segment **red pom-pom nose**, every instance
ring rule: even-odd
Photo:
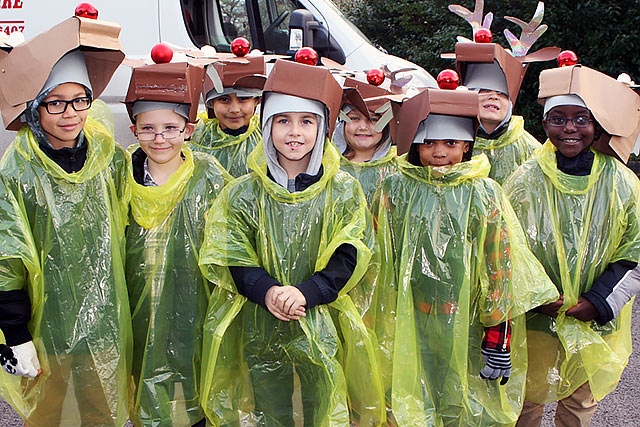
[[[557,62],[559,67],[576,65],[578,62],[578,57],[573,51],[569,50],[566,50],[559,53],[557,58]]]
[[[156,64],[167,63],[171,62],[173,55],[173,51],[169,45],[163,43],[159,43],[154,46],[151,51],[151,58]]]
[[[75,16],[80,17],[92,19],[98,19],[98,10],[90,3],[84,2],[77,5],[75,9]]]
[[[454,90],[459,86],[460,82],[459,76],[456,71],[449,69],[445,69],[440,72],[437,77],[437,82],[440,89]]]
[[[491,43],[492,41],[493,36],[491,30],[490,30],[486,28],[479,28],[474,34],[474,41],[477,43]]]
[[[309,65],[315,66],[318,62],[319,56],[317,52],[313,48],[309,47],[301,47],[296,53],[294,58],[296,62],[304,64]]]
[[[231,43],[231,52],[238,57],[242,57],[248,54],[250,49],[250,44],[248,40],[243,37],[236,37]]]

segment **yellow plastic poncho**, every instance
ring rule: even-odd
[[[588,380],[595,399],[599,400],[615,389],[631,352],[630,326],[632,303],[626,304],[617,318],[600,327],[596,322],[583,322],[564,314],[605,270],[610,263],[622,260],[637,262],[640,256],[640,183],[631,170],[613,158],[596,152],[590,176],[568,176],[557,169],[555,148],[549,140],[540,149],[535,151],[532,159],[521,166],[505,184],[505,189],[526,233],[528,244],[564,297],[564,305],[556,319],[537,313],[529,313],[527,323],[530,347],[537,349],[535,358],[531,358],[527,383],[527,400],[539,403],[546,403],[567,397]]]
[[[205,213],[221,189],[232,178],[212,156],[201,153],[193,153],[184,145],[182,151],[185,160],[176,172],[161,186],[144,186],[135,182],[131,171],[127,178],[132,191],[130,224],[127,230],[127,259],[126,270],[131,306],[134,341],[133,372],[135,386],[134,403],[131,418],[136,426],[171,426],[188,427],[203,419],[204,413],[199,404],[199,394],[202,340],[202,328],[212,285],[201,274],[198,263],[200,247],[204,233]],[[132,152],[138,148],[137,144],[128,148]]]
[[[250,171],[247,165],[247,160],[248,156],[261,140],[261,136],[260,119],[258,115],[251,116],[247,131],[241,135],[235,136],[226,133],[220,128],[219,121],[217,118],[209,119],[206,112],[201,112],[198,116],[198,122],[189,142],[190,148],[194,151],[204,152],[209,154],[213,154],[231,175],[236,178],[242,176]]]
[[[86,164],[78,173],[67,174],[44,153],[27,125],[21,129],[0,162],[0,258],[23,264],[8,275],[1,275],[0,290],[27,289],[31,301],[32,315],[29,327],[43,372],[34,380],[0,373],[0,394],[31,425],[47,426],[110,425],[121,427],[128,419],[128,388],[131,354],[131,326],[124,270],[124,229],[127,218],[128,196],[125,180],[129,157],[115,141],[111,131],[103,125],[109,121],[108,107],[95,100],[84,128],[85,141],[88,145]]]
[[[384,177],[389,174],[397,170],[396,162],[397,156],[396,146],[392,146],[389,150],[386,155],[378,159],[367,162],[353,162],[342,156],[340,159],[340,168],[355,177],[360,183],[362,187],[368,204],[372,201],[375,193]]]
[[[515,169],[531,157],[532,152],[541,146],[540,142],[525,130],[523,117],[519,116],[512,116],[507,131],[497,139],[488,139],[477,137],[473,146],[474,155],[485,153],[489,159],[491,166],[489,177],[495,180],[502,185]]]
[[[215,425],[241,425],[245,419],[265,421],[264,414],[253,413],[253,386],[271,387],[274,395],[294,396],[294,417],[311,426],[349,426],[350,409],[363,425],[377,425],[385,421],[384,398],[377,365],[375,341],[366,328],[348,293],[364,275],[371,255],[370,248],[363,243],[367,206],[361,188],[353,177],[339,170],[339,153],[326,139],[324,149],[323,174],[320,180],[303,191],[290,193],[268,177],[263,145],[259,144],[247,161],[253,172],[226,186],[208,213],[200,264],[207,277],[217,285],[212,293],[207,318],[204,326],[205,340],[203,352],[202,404],[209,420]],[[260,266],[283,285],[296,285],[325,267],[336,248],[348,243],[357,249],[357,265],[350,279],[333,303],[312,307],[300,321],[282,322],[260,306],[239,295],[226,266]],[[293,387],[292,367],[299,377],[300,386]],[[287,414],[292,408],[273,408]],[[299,402],[301,392],[304,405]]]
[[[513,425],[520,413],[524,392],[527,356],[524,312],[540,304],[554,300],[559,296],[539,263],[527,248],[522,231],[501,187],[494,181],[486,178],[490,167],[486,155],[475,156],[469,161],[442,168],[412,166],[403,155],[398,161],[400,172],[389,176],[382,182],[381,190],[372,207],[377,218],[378,236],[384,261],[378,283],[379,305],[396,314],[392,365],[391,396],[393,414],[398,426],[481,425]],[[500,386],[497,381],[484,380],[478,375],[483,366],[481,346],[485,328],[510,320],[512,329],[511,354],[513,369],[508,384]],[[383,343],[389,340],[379,330]]]

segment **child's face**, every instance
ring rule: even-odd
[[[505,118],[508,112],[509,104],[509,100],[508,96],[500,92],[493,90],[487,90],[483,89],[478,92],[479,98],[479,118],[482,124],[487,131],[492,132]]]
[[[141,113],[136,116],[136,123],[130,126],[131,130],[138,139],[141,148],[146,154],[149,161],[159,165],[173,164],[175,162],[181,162],[180,152],[186,138],[192,134],[195,126],[191,123],[187,123],[186,119],[180,115],[170,110],[154,110]],[[165,136],[160,135],[160,132],[164,132]]]
[[[274,116],[272,120],[271,135],[275,148],[278,153],[278,159],[281,165],[286,170],[288,164],[293,164],[308,163],[310,159],[310,154],[315,146],[318,129],[318,119],[316,115],[312,113],[302,112],[286,112]]]
[[[251,118],[254,114],[256,108],[259,102],[259,97],[238,97],[235,93],[214,98],[210,103],[215,115],[219,122],[220,126],[223,130],[228,129],[235,130],[248,125]]]
[[[469,142],[458,140],[425,140],[425,142],[418,145],[418,150],[420,161],[423,166],[445,166],[454,165],[461,162],[465,153],[469,151],[470,146]]]
[[[382,139],[383,134],[374,130],[374,126],[379,119],[379,115],[375,115],[371,120],[356,109],[352,109],[347,115],[351,121],[345,122],[344,129],[345,139],[350,148],[357,152],[369,152],[373,155],[377,146]]]
[[[595,123],[588,109],[580,106],[568,105],[570,106],[558,106],[551,109],[547,114],[547,118],[543,120],[543,127],[549,139],[565,157],[574,157],[589,147],[593,142],[595,138]],[[575,125],[577,120],[578,126]]]
[[[63,113],[59,114],[50,114],[43,103],[37,109],[40,116],[40,123],[49,141],[53,147],[57,149],[65,147],[74,147],[78,136],[85,124],[89,110],[77,111],[73,108],[73,104],[67,104]],[[69,101],[79,98],[83,98],[87,96],[84,86],[76,83],[63,83],[52,90],[42,102],[45,103],[56,101]]]

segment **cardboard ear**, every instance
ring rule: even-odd
[[[98,98],[109,82],[113,74],[124,59],[119,37],[121,28],[118,24],[100,20],[72,17],[25,42],[16,46],[7,54],[0,54],[0,68],[3,77],[0,81],[0,107],[5,128],[9,130],[19,130],[23,123],[19,120],[26,107],[27,102],[34,100],[44,85],[52,68],[67,52],[78,48],[83,52],[93,91],[94,98]]]

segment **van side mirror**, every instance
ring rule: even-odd
[[[314,18],[311,12],[305,9],[298,9],[291,12],[289,27],[289,49],[288,54],[293,55],[300,47],[308,46],[312,47],[313,45],[314,30],[318,29],[320,25]]]
[[[346,57],[343,50],[335,41],[324,27],[316,20],[311,12],[305,9],[298,9],[291,12],[289,27],[289,48],[288,55],[294,55],[297,50],[304,46],[313,47],[321,57],[329,58],[341,64],[346,63]]]

